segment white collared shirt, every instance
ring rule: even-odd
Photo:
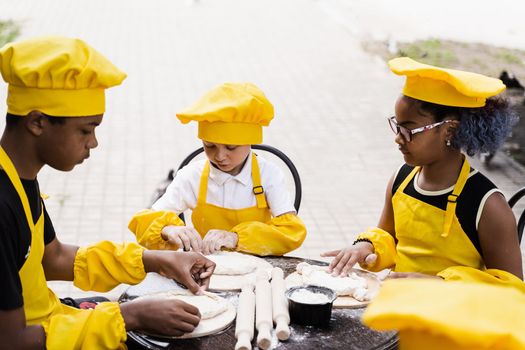
[[[230,209],[239,209],[256,206],[256,201],[253,190],[251,153],[240,173],[234,176],[221,171],[210,164],[210,172],[209,176],[206,203]],[[168,210],[180,213],[188,209],[195,209],[199,192],[200,181],[206,159],[202,159],[191,163],[179,171],[172,182],[168,187],[165,194],[152,205],[153,210]],[[273,217],[289,212],[296,212],[282,171],[278,166],[259,156],[257,158],[260,171],[261,181],[269,208]]]

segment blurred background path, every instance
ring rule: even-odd
[[[101,240],[131,241],[135,238],[127,231],[127,223],[133,213],[147,206],[157,184],[190,152],[199,146],[195,126],[180,125],[174,114],[212,87],[226,81],[249,81],[258,85],[275,105],[276,117],[265,133],[265,142],[281,149],[295,162],[303,180],[303,198],[300,213],[310,231],[304,245],[290,254],[317,259],[320,252],[350,245],[360,230],[376,225],[382,206],[387,181],[403,160],[385,119],[391,114],[404,79],[390,73],[383,60],[366,53],[360,48],[363,39],[408,40],[429,37],[485,42],[495,45],[525,48],[525,21],[518,17],[524,6],[518,1],[500,0],[497,5],[484,6],[478,1],[441,1],[433,7],[425,1],[268,0],[262,1],[228,0],[173,1],[88,0],[62,1],[0,0],[0,19],[13,19],[22,25],[21,38],[38,35],[57,34],[83,38],[129,74],[122,86],[109,90],[107,110],[102,126],[98,129],[99,145],[89,160],[70,173],[62,173],[46,168],[39,177],[42,190],[51,196],[46,203],[61,242],[84,244]],[[504,156],[496,155],[491,171],[474,161],[508,195],[525,184],[524,169]],[[61,295],[81,295],[71,284],[53,283],[54,289]],[[6,99],[4,87],[0,92],[0,101]],[[1,103],[0,115],[5,115],[5,105]]]

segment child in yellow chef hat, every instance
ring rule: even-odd
[[[525,313],[525,293],[514,289],[480,283],[452,282],[445,283],[437,280],[405,279],[385,281],[378,295],[371,303],[363,315],[363,323],[376,330],[394,330],[399,332],[399,350],[423,349],[428,350],[481,350],[485,349],[500,350],[514,350],[525,349],[525,323],[522,318]]]
[[[268,126],[274,115],[273,107],[261,90],[251,83],[226,83],[213,89],[191,106],[176,115],[183,124],[198,121],[198,136],[202,141],[207,159],[191,163],[179,171],[163,196],[154,203],[151,210],[145,210],[136,214],[129,223],[130,230],[136,234],[138,242],[146,247],[156,249],[179,249],[201,251],[207,254],[226,248],[261,255],[281,255],[299,247],[305,239],[306,229],[301,219],[297,216],[282,173],[278,167],[253,153],[250,145],[262,143],[262,126]],[[185,226],[177,215],[191,208],[193,228]]]
[[[82,310],[63,305],[47,284],[47,280],[71,281],[80,289],[104,292],[112,289],[120,283],[135,284],[143,280],[148,272],[157,272],[179,280],[195,293],[205,286],[213,271],[214,264],[200,254],[191,253],[147,251],[136,243],[118,244],[104,241],[81,247],[63,243],[58,239],[40,193],[37,175],[44,165],[48,165],[60,171],[69,171],[89,157],[91,151],[99,145],[94,131],[102,123],[105,110],[105,89],[121,84],[126,75],[95,49],[80,39],[52,36],[29,39],[7,44],[0,49],[0,73],[8,85],[6,125],[0,141],[0,283],[2,290],[0,301],[0,347],[7,349],[124,349],[128,331],[143,330],[175,336],[192,331],[200,321],[198,308],[180,301],[166,300],[137,300],[126,303],[108,302],[100,303],[94,310]]]
[[[420,63],[405,57],[391,60],[388,65],[395,74],[407,76],[403,91],[395,105],[395,115],[387,119],[395,135],[395,141],[405,161],[387,185],[385,202],[378,226],[361,233],[350,248],[324,253],[325,256],[335,256],[329,267],[334,275],[345,274],[357,262],[373,272],[392,267],[391,277],[439,277],[456,280],[479,278],[479,269],[488,272],[481,279],[498,283],[503,280],[519,282],[522,277],[522,266],[515,219],[503,195],[489,179],[471,167],[464,152],[471,156],[483,152],[495,152],[508,135],[516,118],[505,100],[494,96],[504,90],[505,86],[500,80],[473,73],[441,68]]]

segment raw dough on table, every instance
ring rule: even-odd
[[[309,263],[302,262],[297,265],[296,270],[300,275],[301,273],[304,284],[309,284],[319,286],[327,287],[335,291],[338,296],[349,295],[360,301],[364,301],[368,300],[367,291],[367,282],[365,278],[357,276],[356,272],[352,272],[346,277],[335,277],[328,273],[326,267],[307,264]]]
[[[349,277],[334,277],[327,273],[327,266],[312,265],[302,262],[297,265],[296,271],[288,276],[285,280],[287,288],[307,284],[327,287],[334,290],[338,296],[332,305],[336,308],[348,308],[365,307],[375,295],[379,289],[380,283],[376,276],[369,272],[355,269],[351,269]]]
[[[257,263],[251,257],[244,254],[233,252],[219,252],[214,254],[205,256],[217,264],[214,273],[216,275],[242,275],[250,273],[254,271],[257,267]]]
[[[255,285],[257,271],[261,269],[265,270],[270,277],[273,266],[262,258],[252,255],[235,252],[222,251],[211,255],[207,255],[206,257],[216,262],[216,267],[213,275],[211,276],[209,290],[226,291],[240,291],[242,287],[248,284]]]
[[[209,292],[205,292],[201,295],[196,295],[185,289],[178,289],[170,291],[152,294],[143,297],[177,299],[183,301],[196,307],[199,309],[201,316],[201,320],[209,319],[218,315],[227,310],[228,306],[228,301],[217,295]]]
[[[227,300],[213,293],[208,292],[204,292],[204,295],[195,295],[187,290],[178,289],[170,291],[145,295],[139,298],[169,298],[178,299],[198,307],[201,314],[201,320],[197,327],[191,332],[178,337],[167,336],[143,333],[156,338],[171,339],[196,338],[216,333],[228,327],[234,321],[236,314],[235,307]]]

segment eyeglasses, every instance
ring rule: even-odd
[[[411,142],[412,138],[412,135],[426,131],[434,128],[446,123],[450,122],[450,120],[446,120],[417,128],[413,129],[409,129],[403,126],[398,124],[395,115],[387,119],[392,130],[396,135],[401,134],[406,142]]]

